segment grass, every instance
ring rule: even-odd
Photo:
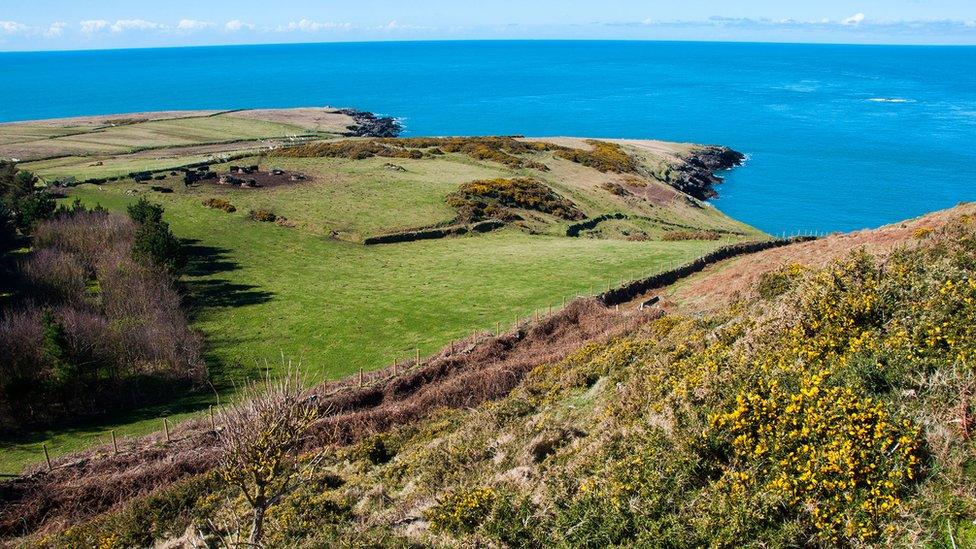
[[[203,332],[210,346],[208,356],[217,384],[228,397],[232,383],[240,383],[265,367],[280,368],[282,356],[300,361],[315,379],[338,378],[412,356],[417,347],[424,355],[476,330],[493,330],[497,323],[509,327],[517,316],[525,317],[579,294],[591,294],[622,280],[659,271],[721,244],[716,242],[637,242],[533,236],[512,230],[474,237],[371,247],[327,239],[308,232],[246,221],[243,217],[209,209],[186,196],[154,195],[167,209],[166,217],[177,235],[198,241],[197,252],[207,259],[184,279],[199,306],[193,326]],[[115,428],[120,436],[135,436],[159,429],[159,418],[168,407],[156,407],[61,431],[41,433],[29,439],[1,441],[0,471],[13,473],[42,457],[40,445],[46,442],[53,456],[85,447]],[[121,187],[106,187],[104,192],[86,184],[73,193],[85,202],[119,210],[136,199],[117,192]],[[180,412],[203,408],[211,401],[200,394],[171,402],[174,422]]]
[[[308,175],[310,181],[251,190],[207,183],[187,189],[178,175],[152,184],[170,186],[173,194],[152,193],[146,185],[125,181],[75,187],[71,196],[119,212],[143,195],[163,205],[174,233],[190,242],[191,265],[183,279],[194,325],[208,341],[207,358],[216,392],[223,398],[233,395],[233,388],[266,368],[277,371],[285,359],[298,360],[315,380],[332,379],[388,365],[394,360],[432,352],[477,330],[493,330],[581,294],[590,295],[633,278],[648,276],[735,240],[762,238],[762,233],[728,218],[714,208],[680,201],[656,204],[635,196],[618,196],[605,190],[607,182],[620,180],[620,174],[605,173],[553,155],[542,147],[524,154],[527,160],[546,164],[546,171],[508,165],[459,152],[423,159],[389,158],[257,158],[234,161],[238,165],[260,164],[263,171],[277,168]],[[711,242],[660,242],[657,229],[648,241],[632,242],[610,230],[600,238],[565,238],[566,221],[532,211],[526,225],[538,235],[514,228],[476,236],[367,247],[357,243],[368,236],[451,222],[458,215],[445,198],[470,181],[532,176],[591,216],[620,210],[649,219],[648,227],[673,226],[742,232],[742,236]],[[13,473],[42,457],[40,445],[46,443],[54,456],[83,448],[115,428],[120,436],[135,436],[159,429],[159,416],[171,413],[174,420],[204,408],[216,398],[208,389],[159,406],[16,439],[0,440],[0,472]],[[148,122],[67,138],[102,148],[167,145],[296,133],[294,125],[224,116]],[[80,180],[177,166],[200,160],[194,154],[158,159],[123,155],[96,160],[82,156],[41,161],[25,165],[45,177],[72,176]],[[290,227],[247,221],[247,211],[268,210],[287,219]],[[203,202],[216,197],[235,206],[233,214],[205,207]],[[212,167],[225,172],[227,164]]]

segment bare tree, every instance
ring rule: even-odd
[[[300,453],[310,429],[318,417],[318,410],[314,398],[304,396],[304,378],[300,371],[289,368],[288,374],[278,380],[267,379],[246,388],[240,401],[221,412],[218,439],[222,451],[221,476],[227,482],[239,488],[252,509],[252,526],[249,541],[250,545],[259,546],[262,537],[266,512],[293,488],[295,481],[312,467],[317,460],[300,460]]]

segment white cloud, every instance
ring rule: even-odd
[[[155,30],[163,28],[163,25],[154,22],[141,19],[130,19],[128,20],[117,20],[111,27],[111,31],[118,33],[130,30]]]
[[[970,21],[966,21],[964,25],[968,28],[976,28],[976,20],[972,20]]]
[[[865,20],[865,13],[857,13],[841,21],[841,24],[847,26],[857,26]]]
[[[109,22],[104,20],[86,20],[80,22],[81,31],[86,34],[92,34],[101,31],[105,29],[109,26]]]
[[[48,38],[53,38],[60,37],[67,26],[67,24],[63,22],[53,22],[44,32],[44,36]]]
[[[7,34],[14,34],[24,32],[30,28],[21,23],[12,21],[0,21],[0,33]]]
[[[188,19],[183,19],[177,24],[176,29],[179,31],[184,31],[188,32],[204,30],[213,27],[213,23],[203,21]]]
[[[298,22],[291,22],[285,26],[279,26],[277,30],[288,32],[292,31],[313,32],[318,32],[323,30],[342,29],[348,29],[353,26],[349,23],[321,22],[317,22],[306,19],[303,19]]]
[[[225,25],[225,30],[231,32],[235,32],[243,30],[252,30],[256,27],[252,24],[248,23],[238,20],[230,20]]]

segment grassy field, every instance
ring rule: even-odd
[[[120,436],[134,436],[159,429],[162,415],[176,421],[234,393],[234,388],[267,368],[278,372],[284,359],[299,362],[315,380],[339,378],[413,356],[417,348],[425,355],[475,331],[508,328],[519,318],[556,307],[578,295],[592,295],[621,282],[661,271],[731,242],[765,237],[760,233],[684,196],[658,192],[667,200],[650,200],[638,195],[617,196],[601,187],[620,178],[541,153],[550,172],[519,171],[457,153],[435,158],[415,159],[255,158],[264,170],[277,167],[310,175],[309,181],[269,188],[247,189],[206,183],[188,188],[176,177],[153,183],[173,188],[172,194],[153,193],[146,185],[128,181],[75,187],[70,196],[120,212],[143,195],[163,205],[174,233],[187,240],[192,262],[180,283],[185,287],[193,326],[205,335],[214,390],[176,398],[171,402],[118,416],[14,439],[0,439],[0,472],[13,473],[43,457],[42,443],[55,455],[89,446],[114,428]],[[615,221],[594,238],[565,238],[566,222],[535,214],[532,233],[512,226],[490,234],[366,247],[358,242],[365,236],[451,221],[455,213],[444,198],[463,183],[478,179],[533,175],[592,216],[620,211],[640,217],[640,221]],[[676,226],[723,231],[721,240],[664,241],[658,237]],[[290,219],[291,227],[247,220],[247,211],[264,207]],[[41,171],[90,167],[81,158],[34,164]],[[225,198],[238,208],[234,214],[207,208],[200,203],[211,197]],[[632,230],[643,230],[646,239],[627,239]],[[648,189],[663,183],[647,181]]]

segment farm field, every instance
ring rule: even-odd
[[[185,186],[182,173],[171,175],[167,170],[203,161],[200,154],[174,158],[170,164],[125,164],[130,171],[163,170],[157,179],[138,183],[129,178],[98,184],[82,184],[68,190],[69,198],[120,212],[143,196],[165,207],[164,219],[187,244],[191,262],[180,281],[194,328],[203,334],[213,388],[187,395],[174,395],[173,401],[111,418],[0,441],[0,472],[13,473],[41,457],[44,443],[54,457],[105,440],[110,429],[127,438],[159,429],[162,415],[176,422],[233,395],[235,388],[265,371],[280,372],[286,362],[300,363],[315,381],[336,379],[434,351],[475,331],[508,330],[517,319],[555,309],[578,295],[593,295],[620,283],[663,271],[723,245],[768,237],[651,177],[602,172],[544,151],[522,155],[547,166],[545,170],[510,166],[458,152],[420,158],[361,158],[253,156],[225,163],[215,158],[209,168],[224,175],[233,164],[257,166],[262,174],[279,169],[306,179],[253,188],[218,183],[215,178]],[[576,205],[586,220],[609,214],[621,215],[570,238],[565,234],[574,221],[543,211],[518,210],[519,219],[491,233],[371,246],[361,244],[369,236],[453,223],[457,214],[446,198],[467,182],[522,177],[535,181]],[[92,156],[37,161],[23,166],[45,176],[104,177],[97,169],[132,160],[130,154],[101,159],[102,166],[90,166]],[[251,210],[268,210],[285,221],[263,223],[247,218]],[[217,198],[235,206],[234,213],[208,208],[202,202]],[[629,149],[644,164],[664,157],[649,158],[651,149]],[[559,141],[586,151],[592,145],[581,138]],[[677,145],[660,155],[684,151]]]

